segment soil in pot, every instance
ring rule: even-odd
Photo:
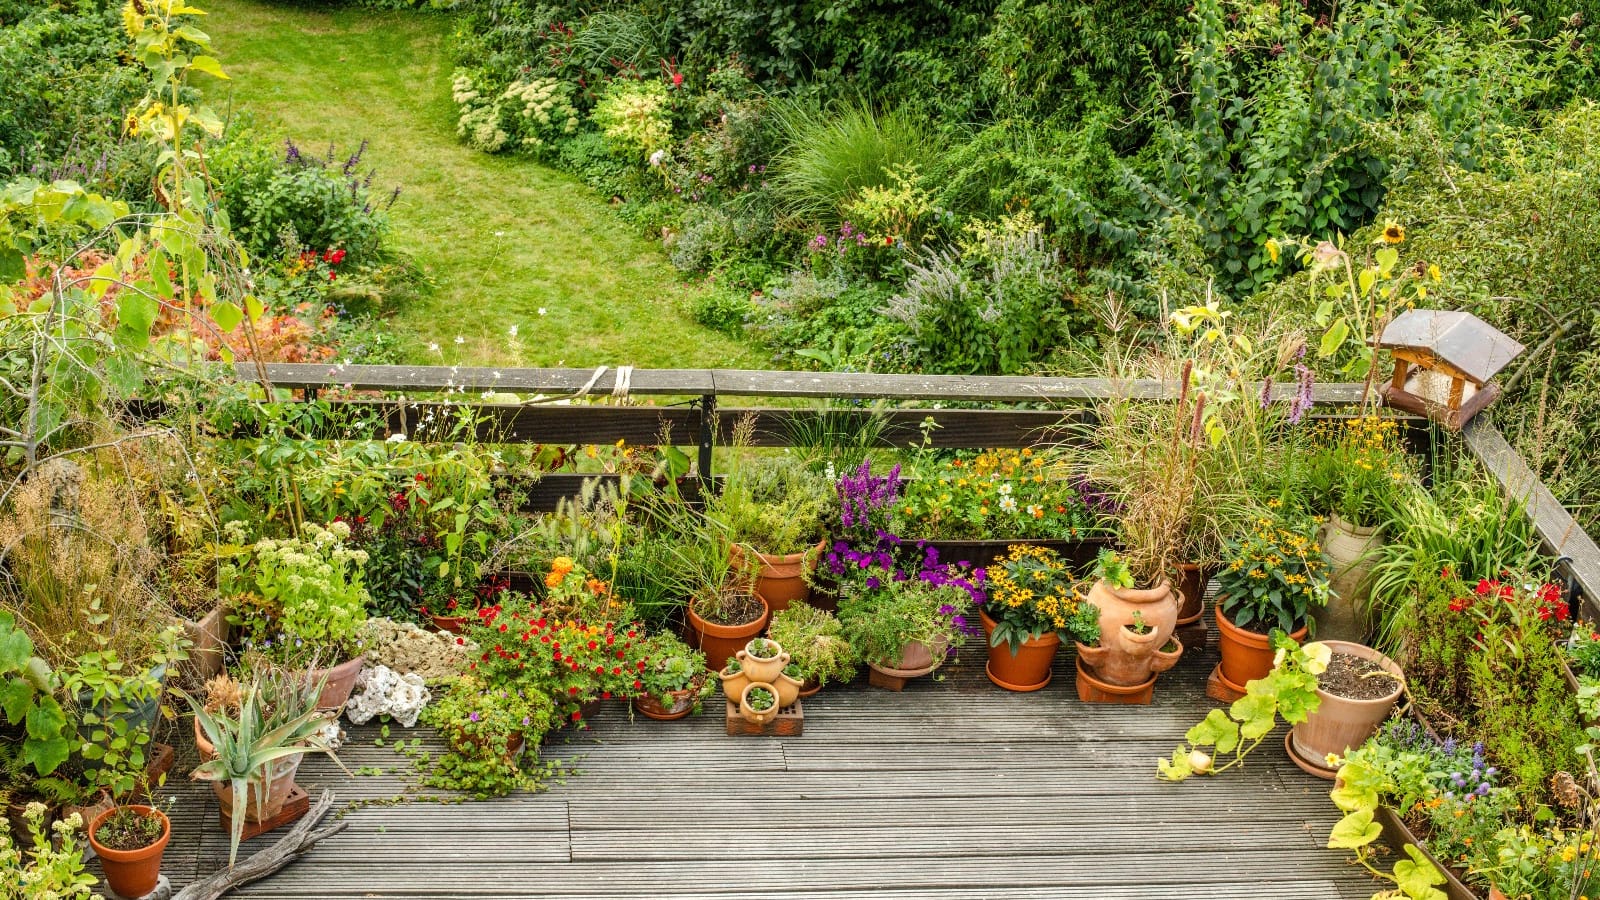
[[[708,668],[716,671],[724,668],[728,660],[744,647],[746,643],[764,630],[770,617],[770,612],[764,601],[753,595],[742,594],[723,599],[719,616],[709,619],[701,616],[695,603],[690,604],[687,611],[686,642],[706,655]]]
[[[100,858],[108,886],[116,895],[123,897],[143,897],[155,889],[159,880],[162,857],[170,836],[170,822],[162,812],[151,807],[138,805],[110,809],[99,815],[90,825],[88,832],[90,844]]]
[[[1318,677],[1318,687],[1335,696],[1355,700],[1375,700],[1387,696],[1397,688],[1400,682],[1375,661],[1342,652],[1332,654],[1327,670]]]

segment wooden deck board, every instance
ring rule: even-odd
[[[1005,694],[986,683],[979,654],[971,651],[941,682],[919,681],[899,695],[858,684],[829,689],[808,702],[806,735],[779,739],[728,738],[714,715],[666,724],[630,717],[621,703],[606,704],[587,733],[558,734],[543,747],[543,758],[563,760],[575,773],[539,792],[484,802],[437,802],[439,792],[416,786],[410,760],[393,749],[401,737],[435,753],[439,742],[429,731],[394,728],[382,747],[375,727],[352,727],[340,757],[351,770],[376,765],[384,774],[348,777],[326,758],[307,758],[299,782],[313,793],[326,786],[349,802],[349,829],[279,873],[238,893],[258,900],[507,897],[683,899],[780,895],[793,900],[1015,898],[1178,896],[1222,900],[1322,900],[1370,897],[1374,883],[1323,842],[1336,816],[1324,783],[1303,775],[1269,742],[1242,771],[1176,786],[1155,779],[1154,764],[1211,705],[1202,692],[1211,659],[1200,653],[1163,677],[1151,707],[1091,706],[1075,701],[1067,658],[1049,689],[1030,695]],[[180,797],[164,871],[178,888],[226,863],[228,845],[209,791],[180,777],[193,763],[193,748],[183,747],[169,789]],[[269,834],[244,845],[246,855],[275,838]]]

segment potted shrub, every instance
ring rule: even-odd
[[[800,696],[811,696],[828,683],[846,683],[856,675],[856,659],[854,648],[844,636],[842,627],[835,615],[797,600],[786,609],[773,615],[768,631],[770,637],[784,647],[791,655],[792,664],[798,669],[804,685]]]
[[[1275,653],[1270,635],[1279,630],[1297,641],[1305,639],[1310,613],[1325,603],[1329,590],[1327,580],[1328,564],[1316,536],[1314,521],[1273,513],[1259,517],[1253,532],[1226,545],[1225,564],[1217,577],[1219,587],[1217,602],[1218,643],[1221,659],[1216,672],[1224,686],[1236,693],[1243,693],[1248,682],[1265,676],[1272,667]]]
[[[1017,544],[987,571],[987,598],[980,608],[982,625],[988,638],[987,674],[992,683],[1011,691],[1035,691],[1049,684],[1054,657],[1063,639],[1073,639],[1082,644],[1094,644],[1100,636],[1100,612],[1087,600],[1063,559],[1049,549]]]
[[[740,711],[745,719],[755,724],[764,724],[776,718],[780,710],[775,689],[770,684],[756,683],[752,682],[745,687],[742,693],[740,703]]]
[[[699,710],[703,700],[715,691],[717,683],[707,669],[704,654],[690,648],[674,635],[659,633],[646,638],[640,647],[645,667],[638,672],[642,687],[633,700],[633,708],[650,719],[674,720],[683,718]]]
[[[319,704],[323,709],[340,710],[348,699],[364,663],[358,637],[370,599],[362,578],[367,552],[346,546],[351,527],[337,520],[325,526],[305,522],[300,535],[284,539],[262,538],[246,545],[244,526],[236,521],[225,526],[235,550],[219,567],[219,583],[234,609],[248,650],[279,665],[308,667],[311,677],[325,684]]]
[[[294,785],[294,775],[303,754],[313,751],[334,755],[322,733],[332,716],[318,704],[324,686],[301,675],[273,672],[258,676],[239,690],[236,708],[223,704],[209,711],[205,703],[179,690],[192,709],[197,725],[197,741],[203,760],[191,775],[198,780],[211,781],[219,802],[228,811],[231,825],[229,865],[233,865],[245,822],[268,820],[280,811]]]
[[[1400,666],[1374,648],[1345,641],[1321,641],[1331,652],[1328,665],[1318,676],[1317,693],[1320,699],[1316,709],[1291,729],[1288,744],[1291,757],[1303,769],[1319,777],[1332,778],[1335,770],[1326,763],[1329,758],[1343,755],[1365,744],[1389,716],[1405,685]]]
[[[913,578],[902,581],[890,581],[874,589],[852,585],[841,596],[839,617],[844,633],[860,658],[875,670],[897,678],[919,677],[933,672],[966,641],[967,615],[973,603],[970,594],[961,586],[949,580]]]
[[[1317,511],[1328,516],[1321,538],[1330,564],[1331,599],[1315,615],[1318,638],[1366,641],[1370,620],[1367,604],[1370,593],[1370,576],[1383,542],[1382,527],[1390,510],[1412,479],[1412,463],[1402,443],[1399,423],[1391,418],[1367,416],[1336,422],[1319,423],[1304,465],[1306,486]]]
[[[142,897],[154,891],[159,881],[162,857],[171,835],[171,822],[162,811],[150,805],[117,805],[106,811],[89,824],[88,839],[100,860],[108,887],[115,895],[132,898]]]
[[[1053,548],[1074,565],[1086,564],[1110,540],[1102,496],[1069,468],[1066,451],[1047,448],[1004,449],[959,452],[943,460],[920,459],[894,508],[893,533],[915,536],[938,550],[941,558],[983,569],[1004,555],[1010,545],[1025,543]]]
[[[838,506],[832,482],[791,455],[742,461],[731,468],[719,492],[707,500],[705,515],[724,528],[735,565],[743,565],[748,554],[755,574],[754,593],[775,613],[797,600],[808,600],[811,591],[805,575],[815,565],[823,544],[824,530]],[[736,430],[735,447],[745,444]]]
[[[691,511],[683,510],[673,515],[678,537],[660,577],[688,600],[685,611],[687,643],[705,653],[707,664],[715,670],[721,669],[748,642],[764,630],[770,615],[770,608],[753,590],[753,575],[749,562],[735,557],[725,530],[709,520],[701,519]]]

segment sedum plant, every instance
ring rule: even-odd
[[[1246,757],[1275,729],[1280,715],[1290,726],[1302,722],[1320,706],[1316,677],[1325,671],[1333,653],[1329,645],[1314,642],[1300,645],[1286,636],[1280,636],[1273,642],[1277,648],[1274,667],[1266,677],[1250,681],[1246,686],[1246,695],[1232,704],[1228,710],[1214,709],[1199,723],[1188,730],[1185,743],[1174,750],[1171,758],[1158,761],[1159,777],[1169,781],[1182,781],[1198,774],[1214,775],[1241,765]],[[1215,758],[1231,754],[1231,759],[1219,766],[1215,764]]]
[[[43,803],[33,802],[24,807],[23,819],[33,847],[25,850],[13,844],[11,827],[0,828],[0,897],[54,898],[64,900],[96,897],[91,888],[97,878],[85,872],[84,851],[78,840],[83,825],[82,816],[77,812],[57,821],[47,830],[44,826],[46,807]]]
[[[231,558],[219,566],[218,579],[225,596],[238,598],[243,609],[240,614],[254,649],[280,660],[322,652],[350,656],[371,599],[363,583],[362,569],[368,559],[367,552],[345,546],[351,530],[347,522],[335,521],[325,527],[306,522],[300,536],[284,539],[263,538],[243,547],[236,543],[221,550]],[[242,524],[229,522],[229,538],[237,542],[243,537]]]
[[[842,625],[833,614],[796,599],[785,609],[774,614],[769,629],[769,637],[785,648],[801,672],[803,681],[813,680],[822,685],[848,682],[855,676],[857,660],[853,646],[845,639]]]
[[[328,715],[316,708],[323,684],[302,676],[274,673],[258,678],[243,688],[236,715],[220,709],[208,711],[204,702],[182,691],[177,692],[188,702],[204,735],[214,748],[215,758],[201,763],[193,772],[194,779],[228,784],[232,789],[231,830],[229,865],[234,865],[245,820],[249,787],[256,785],[258,801],[264,799],[274,762],[309,752],[326,753],[339,762],[322,734]]]

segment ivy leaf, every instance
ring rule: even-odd
[[[1372,809],[1362,809],[1348,814],[1335,825],[1330,834],[1327,846],[1331,849],[1341,849],[1356,850],[1367,846],[1376,841],[1381,834],[1381,827],[1375,820]]]

